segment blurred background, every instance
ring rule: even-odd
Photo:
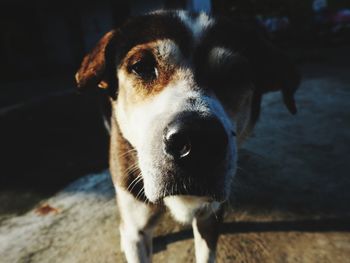
[[[275,44],[285,49],[300,66],[327,64],[342,67],[349,67],[350,51],[350,5],[348,0],[267,0],[263,1],[251,0],[214,0],[210,1],[188,0],[160,0],[144,1],[140,0],[122,1],[115,0],[85,1],[37,1],[3,0],[0,4],[0,25],[1,29],[0,54],[1,58],[0,69],[1,78],[0,91],[0,152],[1,156],[0,187],[0,214],[22,213],[34,206],[42,199],[51,195],[82,175],[107,168],[108,138],[103,126],[95,96],[88,94],[78,95],[75,90],[74,75],[83,57],[104,33],[121,24],[127,17],[159,8],[180,8],[196,11],[203,11],[232,16],[239,16],[248,20],[254,20],[257,24]]]

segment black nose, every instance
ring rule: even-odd
[[[202,117],[196,113],[187,112],[179,115],[168,125],[164,132],[164,148],[166,153],[177,161],[178,161],[184,164],[189,164],[193,167],[202,166],[200,167],[214,166],[220,163],[226,156],[228,139],[226,132],[220,120],[213,116]]]

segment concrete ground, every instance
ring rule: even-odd
[[[268,95],[264,98],[262,115],[253,135],[240,151],[239,171],[233,186],[233,192],[221,232],[217,256],[218,262],[342,262],[350,262],[350,116],[350,70],[342,63],[334,63],[332,53],[321,63],[316,64],[306,63],[302,66],[304,80],[296,96],[299,110],[297,116],[291,116],[284,107],[278,93]],[[43,200],[31,210],[22,214],[3,214],[0,218],[0,262],[125,262],[124,258],[120,250],[118,227],[119,218],[115,206],[114,191],[107,171],[82,177],[47,200]],[[187,227],[176,224],[167,213],[157,226],[154,242],[154,262],[194,262],[194,250],[191,230]],[[347,61],[339,52],[334,51],[341,61]]]

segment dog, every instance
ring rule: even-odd
[[[204,13],[195,14],[185,11],[158,11],[128,19],[121,27],[106,33],[91,52],[86,55],[76,75],[77,87],[82,90],[100,88],[107,91],[111,109],[110,124],[110,170],[115,188],[121,220],[120,228],[122,249],[128,262],[152,262],[152,232],[161,213],[167,208],[176,220],[193,226],[196,262],[214,262],[220,224],[223,216],[223,205],[229,197],[233,179],[237,168],[237,149],[247,137],[258,119],[262,97],[266,92],[280,90],[285,105],[292,114],[296,114],[294,95],[301,79],[293,63],[280,51],[271,45],[256,28],[231,18],[210,16]]]

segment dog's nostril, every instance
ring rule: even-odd
[[[171,133],[166,135],[166,151],[173,156],[177,158],[183,158],[189,155],[191,151],[191,143],[190,139],[187,134],[181,133],[173,132]]]

